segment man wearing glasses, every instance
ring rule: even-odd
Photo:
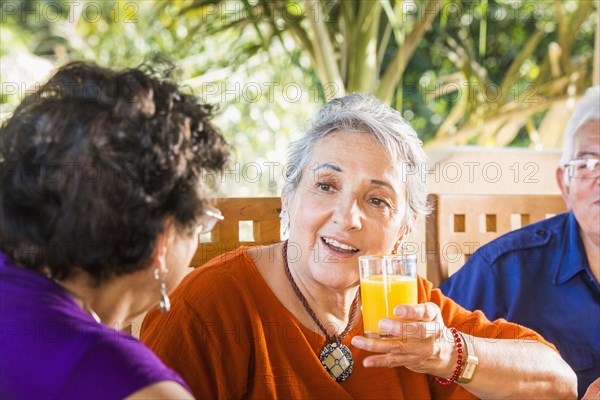
[[[441,285],[440,290],[469,310],[481,309],[490,320],[501,318],[533,328],[557,347],[563,357],[577,374],[579,397],[583,396],[590,384],[600,376],[600,115],[600,85],[588,90],[577,106],[565,130],[563,152],[560,164],[556,171],[557,181],[569,211],[509,233],[485,245],[471,256],[465,266]]]

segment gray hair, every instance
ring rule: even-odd
[[[588,89],[586,93],[577,105],[573,114],[569,120],[564,133],[564,138],[563,149],[560,161],[560,166],[564,166],[573,156],[573,146],[576,135],[580,128],[590,121],[596,120],[600,120],[600,86],[595,86]]]
[[[407,227],[412,228],[414,224],[414,217],[418,215],[427,215],[430,211],[427,204],[426,183],[421,171],[427,164],[427,158],[416,133],[399,112],[384,104],[372,95],[357,93],[353,93],[343,97],[332,100],[321,109],[310,121],[306,134],[300,139],[291,144],[285,176],[285,183],[283,187],[283,195],[292,196],[299,184],[315,144],[321,139],[333,132],[362,132],[373,135],[381,145],[383,150],[390,156],[394,168],[406,183],[406,200],[408,204],[406,218]]]

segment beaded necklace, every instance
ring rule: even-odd
[[[360,290],[358,290],[350,308],[348,322],[347,326],[340,335],[334,334],[330,334],[309,305],[307,300],[295,282],[291,274],[288,264],[287,250],[288,246],[288,241],[283,242],[283,257],[286,275],[296,294],[301,303],[308,314],[323,333],[328,341],[322,350],[319,356],[321,363],[332,378],[337,382],[341,382],[345,380],[349,377],[353,370],[354,363],[351,351],[342,341],[352,329],[353,322],[358,309],[358,303],[360,295]]]

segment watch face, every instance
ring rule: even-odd
[[[457,380],[458,382],[463,383],[467,383],[471,381],[473,375],[478,364],[478,358],[474,355],[474,351],[472,343],[462,334],[461,334],[464,343],[466,347],[466,357],[464,360],[463,367]]]
[[[470,380],[472,377],[477,365],[478,365],[478,360],[476,357],[470,356],[467,359],[465,367],[463,371],[462,370],[461,378]]]

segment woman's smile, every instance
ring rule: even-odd
[[[331,253],[336,256],[349,257],[354,255],[361,250],[342,240],[337,240],[331,237],[321,237],[321,241],[323,242],[326,249]]]

